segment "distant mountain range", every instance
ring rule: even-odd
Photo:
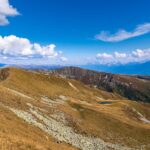
[[[79,67],[85,69],[87,69],[103,72],[118,74],[136,75],[148,75],[149,77],[150,73],[150,61],[147,62],[139,63],[118,64],[111,64],[113,65],[109,64],[110,65],[94,64],[78,65],[74,65],[72,66]],[[13,67],[11,66],[16,67],[27,69],[37,69],[41,70],[39,69],[46,70],[52,70],[57,69],[65,67],[61,65],[48,65],[50,64],[44,65],[10,65],[0,64],[0,67],[8,66]]]
[[[4,64],[0,63],[0,68],[7,66],[5,65],[7,64]]]
[[[122,65],[124,64],[109,65],[105,65],[89,64],[81,66],[78,66],[86,69],[88,69],[98,71],[108,72],[110,73],[121,74],[136,75],[150,75],[150,61],[142,63],[130,63],[126,64]]]

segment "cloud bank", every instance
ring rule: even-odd
[[[11,5],[10,5],[8,0],[0,0],[0,25],[5,25],[9,24],[9,22],[7,18],[8,17],[16,16],[20,14],[19,13],[16,8],[15,8]]]
[[[114,34],[110,34],[110,32],[106,31],[101,31],[100,34],[99,34],[94,37],[98,40],[100,40],[106,42],[117,42],[129,39],[130,38],[136,37],[142,35],[149,33],[150,33],[150,23],[144,23],[146,24],[138,25],[133,31],[129,32],[123,29],[121,29],[117,32]]]
[[[55,50],[56,46],[55,44],[51,44],[43,46],[38,43],[31,43],[29,39],[25,38],[18,37],[14,35],[9,35],[11,36],[6,36],[4,37],[0,36],[0,56],[5,59],[11,58],[10,59],[14,58],[16,61],[16,59],[20,59],[24,60],[31,59],[40,58],[41,60],[44,59],[51,59],[60,60],[64,62],[65,61],[67,61],[67,58],[64,57],[62,52],[61,51],[57,51]]]
[[[115,64],[119,63],[124,64],[132,62],[141,62],[150,61],[150,48],[148,49],[143,49],[145,50],[139,49],[137,49],[128,53],[125,53],[115,52],[111,54],[105,53],[98,53],[95,58],[96,59],[96,63],[103,64]]]
[[[98,53],[96,57],[99,59],[112,59],[114,57],[110,54],[104,53]]]

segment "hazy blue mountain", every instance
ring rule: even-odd
[[[62,66],[56,65],[9,65],[10,67],[14,67],[26,69],[35,70],[52,70],[62,68]]]
[[[118,74],[122,74],[135,75],[150,75],[150,61],[142,63],[130,63],[126,64],[122,65],[124,64],[107,65],[95,64],[79,65],[73,65],[76,67],[81,67],[81,68],[93,70],[103,72]],[[52,70],[62,68],[66,66],[56,65],[10,65],[0,64],[0,67],[9,66],[18,67],[26,69],[30,69],[45,70]]]
[[[6,66],[6,64],[4,64],[0,63],[0,68]]]
[[[138,75],[150,75],[150,61],[143,63],[131,63],[123,65],[122,64],[110,65],[103,65],[89,64],[81,66],[80,67],[87,69],[89,69],[99,71],[112,73],[119,74],[123,74]]]

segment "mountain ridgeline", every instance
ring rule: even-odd
[[[75,67],[63,67],[65,68],[58,69],[54,71],[52,71],[54,74],[68,78],[74,79],[82,82],[90,86],[110,92],[120,94],[120,95],[132,100],[147,102],[150,102],[150,77],[148,76],[138,76],[120,75],[114,74],[101,72],[93,71],[79,68]]]
[[[150,150],[149,140],[150,142],[150,103],[136,102],[119,95],[119,88],[122,90],[128,90],[126,94],[130,93],[134,94],[138,94],[141,99],[146,95],[145,91],[148,92],[149,80],[145,80],[144,77],[135,77],[115,75],[90,71],[77,68],[67,68],[55,71],[31,70],[16,68],[2,68],[0,71],[0,134],[0,150],[75,150],[79,149],[84,150],[134,150]],[[88,86],[76,80],[80,80],[85,83],[91,85]],[[138,93],[137,86],[138,88],[141,93]],[[132,93],[131,91],[135,92],[136,90],[137,93]],[[132,89],[128,88],[132,85]],[[144,101],[148,102],[148,98]],[[111,91],[113,92],[107,92],[106,90]]]

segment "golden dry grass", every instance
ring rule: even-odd
[[[116,143],[133,147],[149,144],[150,138],[150,124],[143,123],[131,110],[126,108],[134,108],[144,116],[148,119],[150,119],[150,104],[147,104],[136,102],[131,101],[119,96],[116,94],[114,94],[88,87],[78,81],[66,79],[60,77],[56,77],[52,75],[48,76],[41,74],[34,73],[30,71],[23,70],[14,68],[9,68],[9,76],[4,80],[0,80],[0,102],[8,106],[19,109],[23,110],[27,110],[27,103],[31,103],[33,105],[47,110],[47,114],[53,113],[53,109],[57,109],[65,113],[69,116],[68,118],[69,126],[73,127],[75,132],[87,135],[99,137],[104,140],[109,142]],[[10,111],[0,106],[0,149],[9,149],[10,146],[12,150],[22,149],[23,150],[31,150],[38,149],[46,150],[53,149],[60,150],[66,149],[70,150],[75,149],[70,145],[63,143],[59,143],[49,135],[37,128],[31,125],[29,125],[22,120],[17,117]],[[52,99],[58,98],[61,95],[68,97],[67,103],[58,105],[56,108],[50,108],[46,105],[39,102],[42,96],[46,96]],[[29,99],[25,97],[13,93],[10,89],[15,90],[29,96],[35,100]],[[109,105],[101,105],[97,103],[100,101],[110,101],[113,103]],[[71,82],[78,90],[74,90],[67,82]],[[102,97],[105,100],[101,100],[96,97]]]
[[[0,107],[0,119],[1,117],[0,126],[0,149],[5,150],[67,150],[74,150],[76,149],[71,147],[71,146],[64,143],[60,143],[58,144],[56,140],[51,137],[47,134],[43,132],[39,129],[31,125],[26,124],[23,120],[20,119],[10,112],[2,107]]]

